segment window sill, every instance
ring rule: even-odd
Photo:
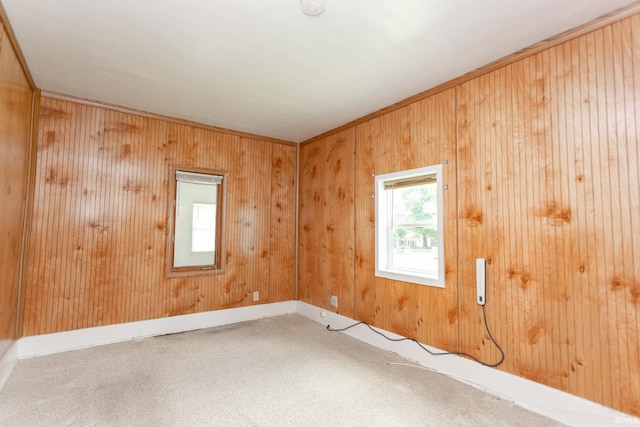
[[[441,288],[445,288],[445,284],[443,279],[434,278],[433,276],[429,276],[412,273],[408,273],[403,271],[391,270],[376,270],[375,276],[394,280],[416,284],[426,286]]]
[[[199,268],[177,269],[167,269],[165,272],[165,278],[172,278],[191,277],[224,274],[226,271],[222,268],[217,268],[219,269],[213,267],[209,268],[204,268]]]

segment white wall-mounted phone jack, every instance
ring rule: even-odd
[[[476,280],[477,300],[477,304],[484,305],[486,301],[486,295],[485,297],[486,289],[486,262],[485,258],[476,258]]]

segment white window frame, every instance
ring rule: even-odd
[[[442,164],[438,164],[409,170],[390,173],[375,176],[375,276],[416,284],[443,288],[445,287],[444,250],[444,199],[443,168]],[[425,175],[435,175],[437,192],[437,217],[436,221],[438,241],[437,251],[438,255],[438,270],[436,274],[421,269],[397,268],[389,265],[393,248],[392,227],[392,209],[389,190],[385,190],[385,182],[423,176]]]

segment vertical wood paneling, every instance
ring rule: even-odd
[[[487,258],[487,314],[492,332],[506,352],[505,363],[498,368],[634,415],[640,415],[640,239],[636,238],[640,224],[640,132],[640,15],[635,15],[463,83],[457,89],[457,103],[453,91],[441,93],[367,120],[359,120],[355,130],[354,251],[352,259],[345,250],[344,265],[353,261],[355,318],[445,349],[457,349],[459,325],[460,349],[490,363],[500,357],[485,331],[480,307],[475,303],[475,257]],[[375,278],[373,175],[436,163],[449,159],[444,175],[449,187],[446,200],[447,288],[441,290]],[[300,297],[316,305],[327,308],[333,281],[344,278],[330,276],[336,254],[330,252],[325,228],[335,199],[327,189],[336,179],[327,155],[331,141],[328,136],[301,147]],[[345,226],[353,220],[349,209],[341,218]]]
[[[373,325],[380,323],[378,316],[383,302],[379,301],[382,297],[382,291],[379,287],[375,275],[375,192],[376,153],[375,147],[384,134],[384,118],[379,118],[361,124],[356,127],[355,195],[355,222],[354,226],[355,234],[355,255],[354,276],[355,298],[355,318]]]
[[[247,268],[242,276],[247,290],[238,296],[238,306],[252,304],[252,291],[260,291],[260,295],[264,295],[266,300],[269,295],[269,258],[270,236],[272,159],[271,143],[264,141],[244,139],[242,146],[247,148],[242,154],[241,159],[242,163],[238,163],[237,176],[245,176],[246,188],[245,197],[240,200],[238,226],[243,232],[240,249],[236,253],[246,255],[238,265],[259,265],[259,268]]]
[[[30,132],[32,91],[3,25],[0,20],[0,181],[4,208],[0,212],[0,265],[2,273],[2,279],[0,283],[0,358],[15,338],[18,308],[21,241],[26,204],[27,180],[29,168]]]
[[[24,334],[31,335],[255,304],[251,296],[254,291],[260,291],[260,303],[269,302],[270,256],[273,185],[280,189],[280,197],[296,197],[291,182],[291,155],[283,173],[273,174],[272,142],[241,137],[111,110],[43,97],[41,104],[37,171],[25,307]],[[195,277],[164,279],[168,202],[169,164],[228,171],[225,238],[227,268],[224,274]],[[290,223],[295,214],[295,204],[288,201],[281,205],[281,217]],[[277,248],[279,258],[293,262],[293,248]],[[293,294],[293,282],[279,282],[280,295]]]
[[[352,128],[300,148],[300,157],[299,242],[298,299],[317,306],[332,309],[329,304],[332,294],[338,297],[338,312],[350,317],[354,315],[354,194],[355,130]]]
[[[640,56],[638,52],[640,48],[640,15],[636,15],[620,22],[621,43],[616,45],[620,52],[616,59],[622,63],[621,71],[622,75],[618,82],[618,100],[624,104],[624,114],[621,121],[629,141],[625,155],[627,171],[626,178],[621,181],[621,188],[626,187],[627,191],[621,190],[621,199],[627,201],[630,214],[625,229],[630,231],[632,236],[636,235],[640,225],[640,218],[632,213],[640,211],[640,189],[638,184],[640,171],[640,98],[638,94],[640,90]],[[633,356],[640,354],[640,247],[625,236],[625,245],[624,261],[627,272],[626,287],[618,296],[626,309],[625,315],[628,320],[626,334],[622,339],[627,339],[628,351],[626,358],[628,370],[620,372],[621,376],[629,375],[630,380],[623,385],[621,393],[625,401],[621,407],[636,405],[637,409],[640,399],[640,358]],[[633,88],[633,92],[629,93],[628,88]],[[633,374],[637,375],[634,381]]]
[[[638,174],[638,117],[640,101],[639,73],[640,17],[634,16],[530,57],[461,85],[459,107],[459,206],[462,349],[488,361],[498,357],[483,330],[480,313],[475,303],[473,259],[484,256],[492,262],[487,266],[487,309],[492,332],[508,354],[502,369],[634,415],[640,414],[639,317],[640,285],[636,259],[640,246],[637,238],[640,213]]]
[[[294,300],[295,258],[296,229],[295,212],[296,196],[295,192],[296,168],[296,147],[279,144],[273,144],[272,149],[271,209],[270,230],[270,281],[269,298],[271,302]]]
[[[457,292],[456,169],[455,127],[455,88],[362,124],[357,127],[356,166],[356,260],[355,289],[357,318],[406,336],[413,337],[440,348],[457,349],[458,344],[457,305]],[[375,211],[372,196],[374,192],[374,175],[445,163],[444,180],[449,189],[445,191],[445,254],[446,288],[442,289],[406,283],[375,277],[375,238],[374,221]]]
[[[446,91],[301,147],[300,151],[299,298],[329,310],[329,296],[339,295],[339,312],[444,349],[461,349],[491,363],[499,357],[484,330],[481,311],[475,303],[475,257],[487,257],[487,312],[491,330],[508,355],[501,369],[638,416],[640,406],[640,240],[636,238],[640,221],[640,130],[640,16],[636,15],[464,83],[455,90]],[[25,303],[24,332],[29,335],[253,304],[250,293],[259,290],[262,302],[286,300],[293,294],[293,272],[295,148],[103,109],[43,98],[39,131],[38,157]],[[450,161],[445,171],[447,287],[443,290],[374,278],[373,175],[445,161]],[[168,280],[163,277],[169,163],[226,170],[230,173],[226,237],[227,272],[221,275]],[[0,340],[13,338],[16,289],[3,285],[0,296]],[[17,163],[5,156],[8,183],[21,175],[8,170]],[[6,45],[0,38],[0,67],[6,67]],[[2,133],[20,122],[1,118]],[[12,231],[17,230],[4,217],[0,225]],[[0,79],[19,74],[2,69]],[[0,100],[8,93],[2,86]]]

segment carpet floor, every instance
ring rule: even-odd
[[[560,424],[443,375],[406,365],[408,361],[394,354],[368,345],[343,334],[327,331],[323,326],[297,315],[289,315],[190,332],[137,340],[19,361],[0,394],[0,426],[382,426],[556,426]]]

